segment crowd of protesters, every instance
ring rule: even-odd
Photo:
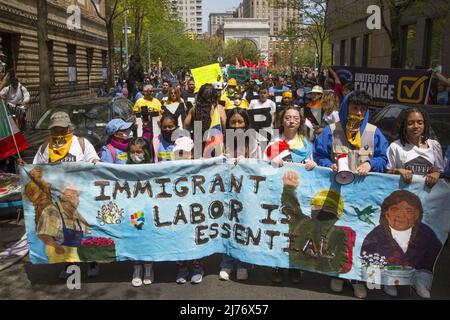
[[[445,163],[439,142],[429,138],[429,116],[422,110],[413,108],[401,113],[399,139],[390,144],[379,129],[368,122],[369,116],[368,108],[372,103],[371,96],[363,91],[354,91],[351,84],[342,84],[339,78],[330,67],[322,78],[313,72],[302,73],[299,80],[286,77],[254,76],[240,86],[234,78],[196,88],[194,79],[174,82],[168,79],[162,80],[162,89],[156,93],[153,84],[136,85],[135,90],[119,91],[133,100],[135,119],[142,119],[140,132],[138,121],[128,122],[121,119],[113,119],[106,127],[109,142],[101,149],[100,158],[93,151],[89,141],[75,138],[67,115],[57,114],[52,116],[50,126],[52,133],[49,142],[38,150],[34,163],[43,163],[63,161],[89,161],[122,164],[139,164],[223,156],[240,159],[244,158],[264,160],[280,166],[287,162],[304,163],[307,170],[313,170],[318,166],[339,170],[337,159],[343,155],[349,157],[349,169],[362,177],[371,172],[398,174],[405,183],[411,183],[413,175],[424,175],[426,187],[432,188],[438,180],[449,174],[449,158]],[[236,278],[241,281],[247,280],[251,266],[224,254],[218,279],[229,280],[232,272],[236,270]],[[187,261],[177,261],[178,270],[174,281],[180,284],[187,283],[189,275],[192,283],[202,283],[203,271],[203,260],[194,260],[190,272]],[[151,261],[137,261],[133,269],[132,286],[139,286],[154,282],[153,265]],[[201,154],[195,154],[194,145],[199,142],[193,140],[196,121],[200,124],[198,128],[207,138],[219,134],[226,138],[220,139],[200,141]],[[419,277],[413,285],[417,293],[424,298],[430,298],[431,281]],[[227,132],[247,131],[252,129],[256,132],[255,139],[244,140],[242,144],[236,143],[236,137]],[[365,298],[367,294],[365,283],[352,281],[355,297]],[[344,280],[331,277],[331,289],[336,292],[342,292]],[[272,282],[282,282],[283,269],[272,269]],[[289,270],[290,280],[295,283],[300,282],[302,275],[298,270]],[[396,286],[385,286],[385,292],[393,297],[397,295]],[[288,183],[295,184],[295,177],[287,175],[283,179]],[[394,240],[401,246],[410,233]],[[427,161],[418,163],[413,162],[419,157]],[[95,264],[91,267],[98,273],[98,268]]]

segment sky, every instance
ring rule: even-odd
[[[212,12],[225,12],[233,9],[233,7],[237,7],[242,1],[243,0],[203,0],[202,5],[203,3],[203,32],[208,32],[209,14]]]

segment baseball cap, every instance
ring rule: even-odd
[[[284,93],[283,91],[282,97],[285,98],[292,98],[293,96],[291,91],[285,91]]]
[[[66,128],[72,125],[69,115],[65,112],[63,111],[60,111],[53,113],[50,118],[50,121],[48,129],[51,129],[55,127],[59,127]]]
[[[191,138],[185,136],[177,139],[176,140],[174,145],[173,152],[176,152],[182,150],[186,152],[191,152],[193,148],[194,144]]]
[[[255,82],[257,85],[260,85],[264,83],[258,79],[256,79]]]
[[[106,129],[106,133],[109,137],[110,136],[112,135],[118,131],[125,130],[129,129],[133,124],[132,122],[126,122],[123,120],[119,118],[117,119],[113,119],[107,124]]]

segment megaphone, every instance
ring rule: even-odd
[[[341,154],[337,156],[338,160],[338,172],[335,177],[335,181],[341,185],[345,185],[349,184],[353,182],[355,178],[354,174],[350,171],[348,162],[348,158],[345,154]]]

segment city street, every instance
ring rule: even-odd
[[[314,316],[324,318],[323,312],[364,317],[375,308],[360,314],[351,308],[310,308],[310,300],[450,300],[450,63],[450,0],[413,1],[237,0],[0,0],[0,300],[62,300],[66,301],[133,300],[155,301],[158,307],[168,303],[166,320],[199,315],[215,318],[212,311],[200,304],[226,305],[229,300],[253,307],[247,301],[275,301],[268,318],[281,319],[275,304],[293,304],[296,316],[313,309]],[[306,269],[302,273],[282,268],[281,273],[269,266]],[[69,308],[70,312],[84,315],[85,309]],[[182,313],[172,300],[187,306]],[[302,311],[299,300],[306,300],[309,306]],[[243,311],[223,316],[249,316]],[[405,319],[404,308],[396,308]],[[126,308],[130,316],[137,309]]]
[[[64,281],[57,278],[61,270],[61,265],[31,265],[27,256],[24,260],[0,272],[0,299],[81,299],[96,300],[114,299],[187,300],[304,300],[318,299],[329,300],[350,300],[354,299],[350,285],[345,285],[343,294],[333,294],[329,288],[329,279],[324,276],[312,273],[305,273],[302,282],[298,285],[289,284],[286,274],[285,281],[282,285],[273,285],[270,280],[270,268],[256,266],[250,274],[249,280],[245,282],[237,282],[234,277],[228,283],[218,280],[220,255],[216,255],[206,258],[205,265],[205,274],[203,282],[198,285],[177,285],[174,280],[176,272],[175,263],[155,263],[155,281],[152,285],[135,288],[131,286],[132,263],[101,264],[101,271],[99,276],[94,278],[87,278],[86,273],[87,266],[83,265],[81,290],[69,290],[66,286]],[[450,246],[446,245],[437,263],[432,292],[432,299],[450,299],[450,274],[447,267],[450,262]],[[16,226],[15,222],[0,221],[0,244],[19,238],[24,230],[23,226]],[[368,299],[409,299],[422,300],[408,287],[401,287],[397,298],[390,298],[380,290],[369,290]]]

